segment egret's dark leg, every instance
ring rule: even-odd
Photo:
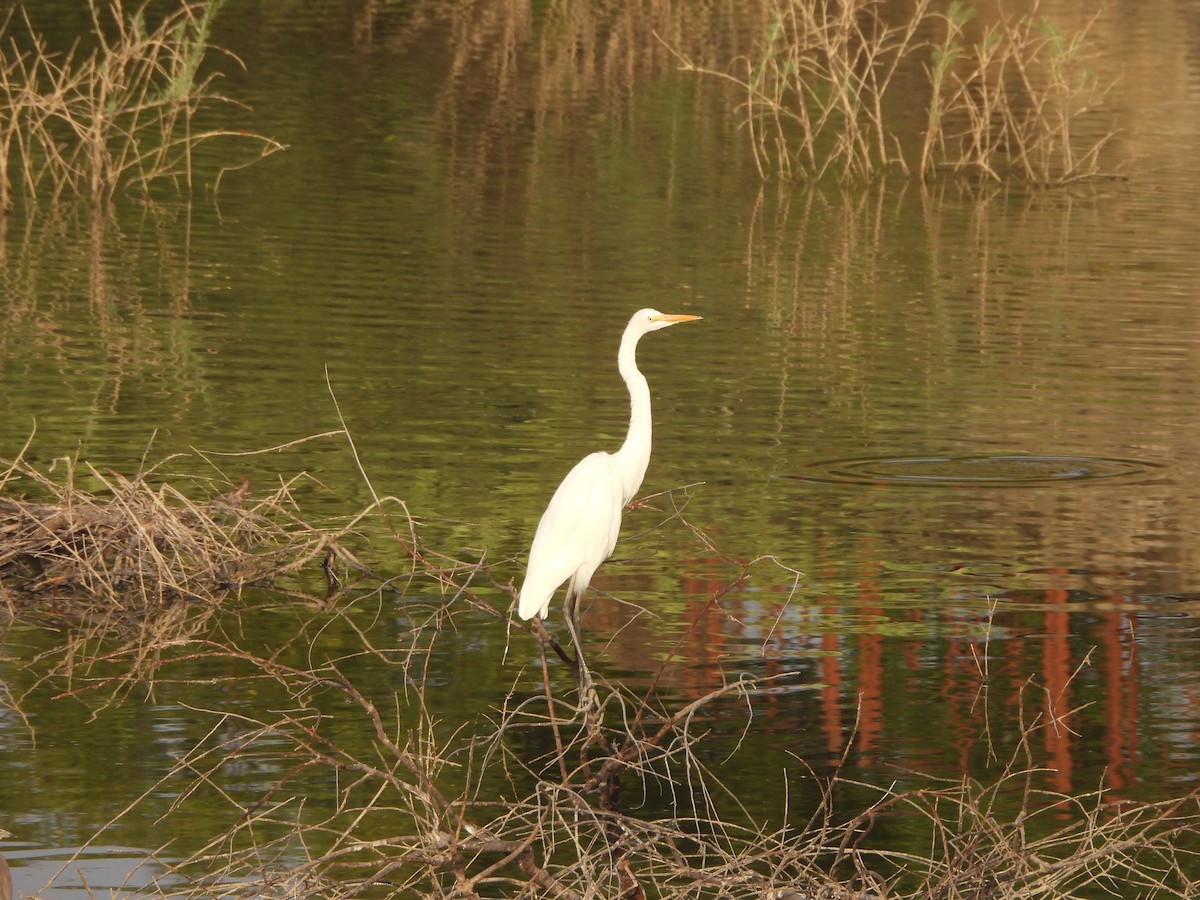
[[[541,620],[537,618],[536,623],[536,628],[539,639],[544,645],[548,644],[558,657],[566,664],[574,670],[578,671],[578,664],[577,660],[568,655],[556,639],[546,630]]]
[[[544,622],[540,616],[534,618],[531,628],[543,647],[548,645],[560,659],[574,671],[578,671],[578,658],[572,658],[546,628]],[[564,600],[564,609],[570,623],[570,600]]]

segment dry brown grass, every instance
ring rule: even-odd
[[[169,458],[130,477],[63,457],[46,474],[19,458],[1,461],[0,491],[11,496],[0,498],[0,587],[10,603],[69,597],[78,603],[96,602],[123,610],[153,610],[176,602],[215,603],[228,593],[301,567],[324,550],[320,533],[299,520],[291,495],[296,479],[283,483],[268,496],[252,499],[248,482],[203,499],[193,499],[179,486],[161,481],[161,467],[178,459]],[[29,493],[49,498],[44,500],[18,499],[10,495]]]
[[[19,195],[31,200],[81,196],[95,200],[111,197],[120,187],[147,191],[152,184],[166,181],[192,188],[192,156],[198,145],[221,137],[255,145],[258,159],[283,147],[273,140],[237,129],[195,129],[194,122],[199,108],[233,102],[215,90],[216,74],[203,68],[211,52],[210,29],[221,0],[181,0],[179,6],[156,23],[146,22],[144,7],[129,11],[122,0],[87,0],[93,18],[95,49],[85,52],[78,44],[64,54],[54,54],[24,15],[11,8],[0,24],[0,207],[7,207]]]
[[[840,3],[829,0],[774,0],[774,14],[756,49],[728,72],[700,65],[680,54],[683,69],[731,81],[745,94],[746,129],[761,176],[816,180],[830,175],[843,182],[862,182],[896,170],[930,179],[952,174],[1002,181],[1017,179],[1052,186],[1104,174],[1099,154],[1117,132],[1110,119],[1103,118],[1098,130],[1093,121],[1108,90],[1091,70],[1088,37],[1092,22],[1075,33],[1066,31],[1041,14],[1038,2],[1019,13],[999,12],[999,19],[976,34],[967,27],[978,11],[972,5],[953,0],[945,12],[924,0],[898,7],[873,0]],[[917,141],[909,134],[914,104],[924,109],[924,130]],[[912,75],[923,70],[927,83],[915,89]]]
[[[944,170],[976,174],[998,181],[1011,174],[1039,184],[1062,184],[1102,174],[1100,153],[1116,133],[1109,124],[1098,133],[1077,133],[1109,92],[1089,66],[1094,60],[1087,44],[1098,13],[1079,31],[1067,32],[1041,13],[1039,1],[1020,16],[1004,15],[972,38],[967,32],[976,9],[954,0],[944,16],[944,36],[933,46],[928,71],[932,91],[928,123],[921,154],[920,168],[929,178]]]

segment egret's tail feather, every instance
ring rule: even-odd
[[[548,616],[550,602],[553,592],[548,592],[531,590],[525,585],[519,594],[518,615],[523,620],[530,620],[536,615],[544,619]]]

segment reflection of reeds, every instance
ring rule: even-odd
[[[368,12],[362,15],[358,32],[401,47],[420,45],[427,54],[431,45],[446,41],[446,76],[436,95],[436,130],[469,191],[481,195],[497,167],[526,159],[555,153],[566,153],[579,165],[588,165],[587,149],[596,138],[595,123],[598,119],[622,129],[631,122],[644,86],[674,67],[674,49],[703,65],[715,67],[746,52],[746,34],[759,32],[762,13],[758,5],[729,0],[701,4],[650,2],[632,4],[618,0],[569,0],[543,5],[521,0],[482,3],[477,0],[419,0],[407,7],[403,26],[388,35]],[[461,208],[468,211],[482,198],[462,198]],[[716,140],[724,140],[725,123],[718,122],[721,134]]]
[[[54,420],[56,411],[72,410],[68,428],[82,442],[112,450],[110,427],[127,393],[147,377],[161,381],[170,399],[153,413],[157,426],[180,421],[213,401],[211,386],[205,383],[205,339],[191,315],[193,271],[190,267],[191,204],[142,204],[137,221],[125,221],[114,204],[49,203],[33,216],[0,216],[0,357],[11,370],[23,372],[22,385],[54,383],[57,402],[52,410],[36,390],[7,391],[9,422]]]
[[[109,197],[121,186],[146,190],[154,181],[180,181],[191,188],[193,152],[199,144],[220,137],[247,138],[257,144],[262,156],[282,147],[270,139],[233,130],[193,130],[198,108],[217,102],[231,102],[213,89],[215,74],[201,74],[202,63],[211,50],[208,33],[221,0],[186,0],[154,26],[144,20],[144,8],[128,13],[121,0],[112,0],[103,16],[99,0],[89,0],[97,47],[87,54],[77,45],[64,55],[54,55],[26,18],[24,35],[17,36],[13,11],[0,24],[0,121],[0,205],[7,206],[18,193],[31,198],[79,195],[93,199]]]

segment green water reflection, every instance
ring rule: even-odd
[[[510,74],[487,48],[457,48],[448,21],[412,22],[391,6],[367,28],[361,4],[228,4],[216,38],[246,58],[226,89],[252,105],[251,124],[291,149],[224,180],[218,196],[114,207],[17,209],[0,221],[0,458],[20,452],[45,470],[69,454],[124,471],[178,452],[167,473],[249,477],[257,490],[309,471],[296,499],[309,515],[340,521],[372,501],[344,437],[324,436],[270,455],[222,456],[337,430],[340,407],[376,492],[404,499],[428,547],[489,564],[500,583],[517,578],[534,526],[557,481],[584,452],[618,445],[629,413],[615,366],[616,339],[631,310],[647,305],[706,317],[687,341],[644,341],[640,361],[655,394],[655,453],[643,491],[677,490],[628,515],[616,558],[600,570],[585,627],[594,665],[636,687],[658,680],[669,697],[692,698],[741,673],[788,676],[777,689],[715,717],[706,755],[755,815],[783,817],[780,780],[792,778],[789,815],[803,823],[816,788],[799,780],[797,758],[825,772],[844,756],[864,781],[987,772],[989,737],[1002,758],[1016,740],[1004,717],[1031,678],[1044,690],[1032,704],[1071,723],[1035,749],[1047,787],[1155,799],[1197,786],[1200,701],[1200,438],[1200,239],[1195,228],[1198,73],[1186,46],[1152,44],[1185,74],[1166,86],[1147,63],[1146,33],[1168,33],[1169,22],[1122,26],[1124,5],[1102,21],[1106,52],[1131,62],[1119,104],[1143,129],[1121,137],[1132,177],[1060,191],[889,180],[852,191],[761,183],[718,86],[674,71],[664,50],[635,73],[575,82],[546,62]],[[107,670],[38,681],[66,655],[70,631],[6,621],[0,594],[0,808],[27,853],[80,846],[104,829],[104,841],[154,851],[166,841],[157,820],[195,773],[169,774],[224,714],[286,708],[288,697],[247,690],[214,658],[126,687],[112,703],[88,687]],[[813,482],[788,477],[833,460],[1032,456],[1142,461],[1155,475],[993,490]],[[533,642],[485,615],[467,614],[429,653],[427,702],[448,728],[496,708],[522,668],[536,692]],[[285,659],[353,656],[363,631],[384,646],[407,628],[407,601],[366,596],[338,612],[250,596],[244,616],[206,620],[263,655],[286,644]],[[232,804],[204,785],[171,824],[165,859],[188,853],[228,827]],[[221,772],[220,788],[239,803],[253,802],[290,766],[285,747],[267,741],[256,764]],[[384,527],[371,525],[353,549],[381,573],[403,572],[407,557]],[[364,666],[352,673],[376,697],[406,692],[395,671]],[[314,812],[331,808],[337,787],[319,775],[292,785]],[[346,744],[365,749],[373,738],[356,715],[330,707]],[[723,32],[710,52],[728,60],[747,38]],[[47,3],[37,14],[68,34],[79,24]],[[482,582],[479,592],[503,605],[502,591]],[[146,790],[151,799],[105,826]]]

